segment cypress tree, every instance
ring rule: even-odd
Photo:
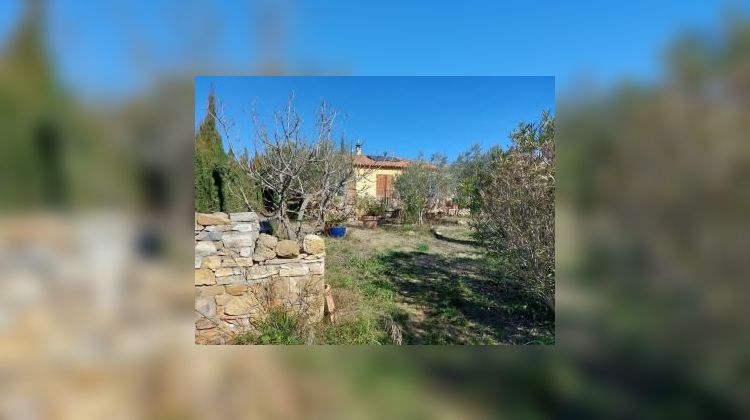
[[[207,115],[201,123],[195,141],[195,211],[208,213],[225,210],[223,185],[224,169],[226,158],[223,149],[221,137],[216,126],[216,113],[215,96],[212,90],[209,94],[208,100]]]
[[[219,211],[228,212],[249,211],[243,196],[242,191],[252,205],[258,201],[257,192],[249,178],[244,174],[238,161],[230,149],[228,156],[224,151],[221,136],[217,128],[215,94],[211,91],[208,98],[207,115],[201,123],[195,141],[195,211],[209,213]],[[245,164],[250,163],[246,149],[241,157]]]

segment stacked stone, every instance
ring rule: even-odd
[[[211,344],[224,342],[230,334],[249,330],[254,320],[262,319],[270,308],[281,306],[294,311],[304,307],[312,322],[319,320],[323,317],[323,280],[325,261],[325,242],[315,234],[304,237],[302,251],[296,241],[280,240],[273,236],[259,233],[259,223],[257,213],[248,212],[244,213],[231,213],[195,214],[195,277],[196,343]]]

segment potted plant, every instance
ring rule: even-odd
[[[341,212],[334,211],[329,213],[325,217],[325,225],[324,230],[332,237],[337,238],[341,238],[345,236],[346,232],[346,228],[342,223],[348,218]]]
[[[370,196],[365,196],[360,199],[357,204],[358,209],[362,215],[360,218],[365,228],[372,229],[376,228],[381,217],[384,211],[383,203],[379,200]]]

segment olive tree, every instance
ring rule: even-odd
[[[516,274],[526,285],[528,289],[542,299],[554,311],[554,228],[555,206],[554,119],[545,111],[538,122],[521,124],[511,134],[512,146],[501,154],[496,154],[491,158],[478,186],[479,202],[478,211],[473,213],[473,225],[480,240],[490,252],[507,257],[516,269]]]
[[[406,167],[403,172],[395,181],[395,190],[403,208],[405,220],[409,222],[424,223],[425,217],[428,212],[436,209],[452,196],[454,191],[451,173],[444,156],[436,154],[427,162],[421,157],[415,162]]]

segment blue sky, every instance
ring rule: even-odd
[[[142,92],[160,78],[201,74],[252,74],[260,70],[270,54],[277,57],[285,72],[297,74],[390,75],[555,75],[557,91],[571,88],[582,75],[606,85],[627,78],[650,80],[659,77],[663,50],[679,34],[690,28],[708,32],[720,30],[728,14],[727,2],[701,1],[638,1],[606,2],[590,0],[572,2],[531,0],[520,2],[504,2],[483,0],[412,2],[397,1],[357,2],[338,0],[300,0],[241,2],[226,0],[189,2],[117,0],[109,2],[49,2],[47,37],[62,80],[83,96],[120,96]],[[0,0],[0,44],[7,39],[22,12],[21,0]],[[732,1],[747,10],[749,1]]]
[[[314,114],[323,99],[337,110],[340,116],[337,133],[345,133],[349,140],[362,140],[364,152],[368,154],[394,153],[398,156],[414,158],[421,151],[427,156],[437,152],[444,154],[451,160],[475,142],[486,148],[492,145],[507,145],[508,135],[520,122],[537,120],[544,109],[555,111],[554,77],[197,77],[195,86],[196,98],[196,128],[206,113],[206,100],[211,85],[222,104],[226,118],[234,123],[242,141],[249,147],[254,130],[250,117],[254,105],[259,116],[270,126],[273,112],[282,108],[293,91],[297,110],[303,115],[308,133],[314,132]]]

